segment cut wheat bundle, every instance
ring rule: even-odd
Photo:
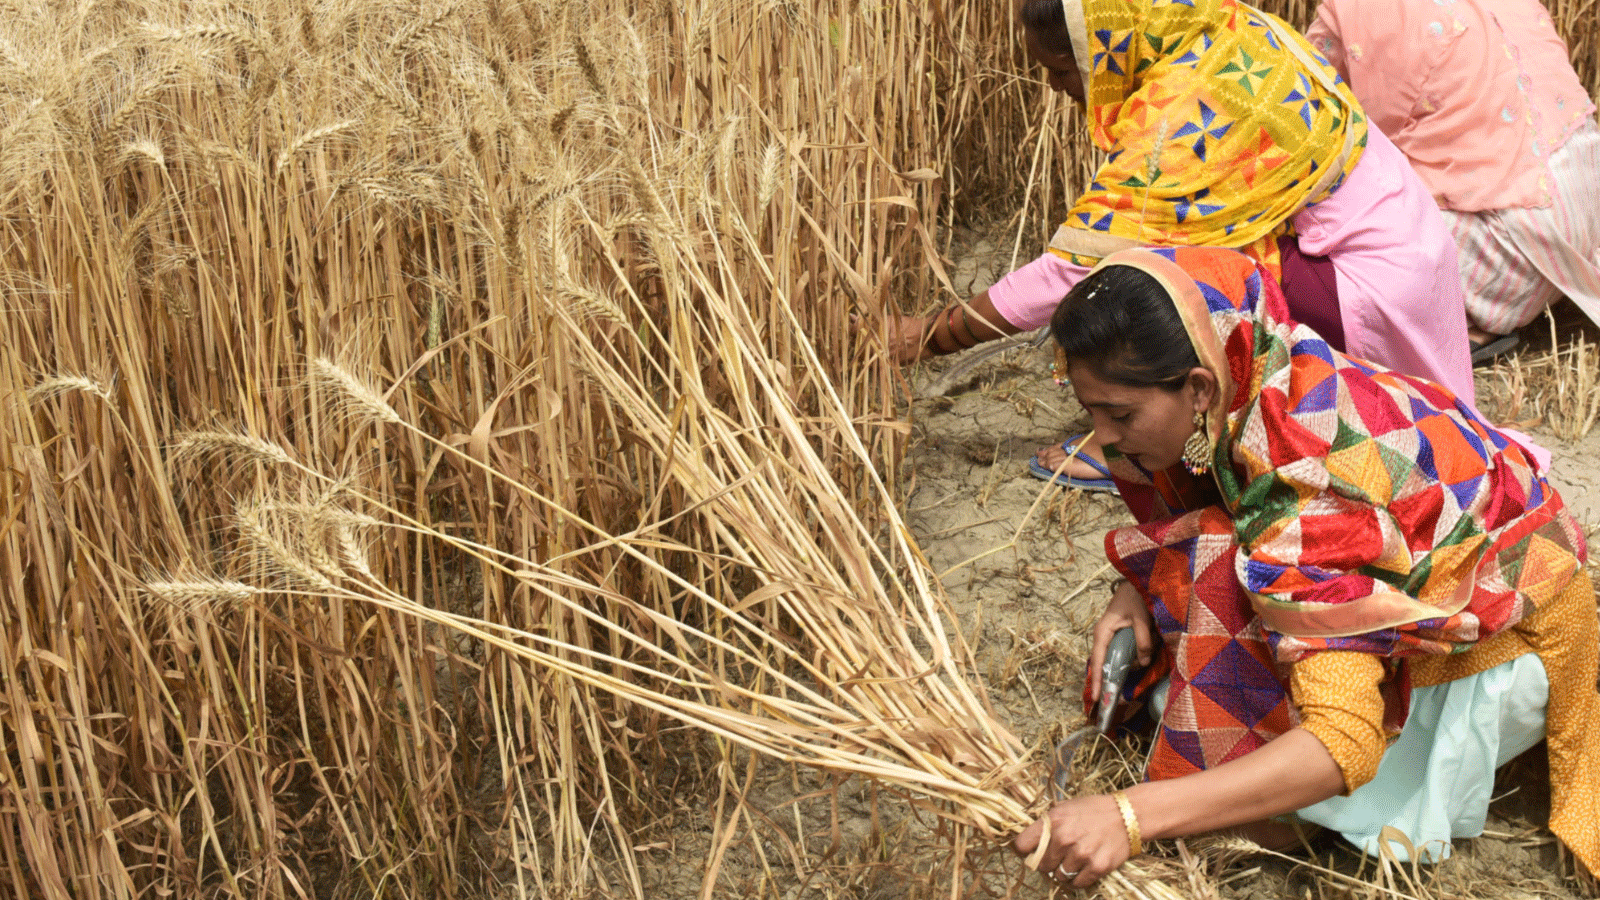
[[[735,602],[709,594],[659,564],[663,552],[689,549],[648,531],[610,536],[569,509],[559,512],[606,544],[678,585],[685,603],[670,617],[599,584],[427,525],[293,460],[286,449],[264,450],[261,439],[214,432],[185,434],[177,446],[179,465],[254,464],[286,470],[275,491],[314,497],[310,502],[288,502],[265,495],[238,509],[233,526],[270,580],[255,586],[222,579],[166,579],[146,583],[150,596],[185,607],[202,597],[268,604],[273,596],[370,604],[563,676],[778,760],[864,777],[921,799],[928,809],[994,839],[1007,837],[1031,820],[1043,798],[1044,774],[996,718],[975,685],[961,642],[944,637],[947,612],[925,588],[918,603],[893,594],[898,579],[878,577],[875,543],[852,540],[849,517],[808,544],[803,534],[773,535],[768,525],[795,525],[785,509],[807,466],[789,465],[782,483],[731,474],[757,464],[740,457],[730,470],[715,465],[683,470],[680,481],[695,494],[688,508],[716,524],[759,585]],[[503,577],[569,611],[631,651],[617,654],[498,622],[430,607],[388,587],[368,561],[384,530],[404,531],[470,556],[492,577]],[[559,505],[407,423],[372,389],[341,366],[321,358],[308,367],[316,378],[351,395],[325,401],[349,413],[351,426],[394,425],[540,504]],[[1111,898],[1173,898],[1177,863],[1140,858],[1106,880],[1101,892]],[[742,435],[719,415],[700,419],[705,444],[689,448],[684,430],[657,432],[664,456],[705,461],[719,448],[735,454]],[[832,480],[799,488],[815,497],[812,514],[842,510]],[[793,559],[797,545],[813,560],[857,556],[839,568]],[[595,614],[595,596],[628,615],[612,619]],[[802,438],[787,446],[804,457],[810,444]]]

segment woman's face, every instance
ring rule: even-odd
[[[1151,473],[1165,469],[1181,462],[1185,442],[1194,430],[1195,413],[1206,409],[1215,393],[1216,377],[1208,370],[1200,367],[1192,368],[1180,390],[1170,391],[1160,387],[1131,387],[1103,380],[1085,365],[1074,362],[1067,367],[1071,383],[1080,404],[1091,414],[1096,436]]]
[[[1023,27],[1025,47],[1028,55],[1046,69],[1046,81],[1052,90],[1066,93],[1080,104],[1085,103],[1085,93],[1081,75],[1074,57],[1069,51],[1065,53],[1054,51],[1043,46],[1032,30]]]

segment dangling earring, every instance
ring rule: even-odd
[[[1210,471],[1213,452],[1212,442],[1207,430],[1204,414],[1196,410],[1193,419],[1195,430],[1185,442],[1182,460],[1187,471],[1195,475],[1202,475]]]
[[[1068,372],[1068,361],[1064,351],[1059,344],[1054,344],[1055,355],[1051,367],[1051,374],[1056,384],[1061,387],[1067,387],[1070,383]]]

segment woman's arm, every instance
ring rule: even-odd
[[[1342,771],[1317,736],[1297,727],[1244,756],[1208,770],[1174,779],[1142,783],[1124,792],[1133,806],[1142,840],[1182,837],[1255,822],[1309,806],[1344,790]],[[1044,874],[1077,873],[1073,878],[1055,877],[1080,889],[1091,885],[1126,861],[1130,854],[1129,834],[1115,800],[1106,794],[1061,801],[1015,839],[1014,848],[1024,856],[1036,851],[1048,821],[1049,845],[1036,865]]]
[[[1295,728],[1244,756],[1208,770],[1179,778],[1142,783],[1125,791],[1136,816],[1142,839],[1181,837],[1259,821],[1309,806],[1345,789],[1344,771],[1320,738],[1304,728]],[[1040,872],[1077,874],[1060,880],[1085,888],[1130,857],[1130,835],[1116,801],[1109,795],[1095,795],[1056,803],[1046,815],[1015,838],[1014,848],[1024,856],[1036,851],[1049,823],[1049,845],[1038,862]],[[1134,626],[1141,664],[1148,664],[1156,638],[1148,606],[1130,582],[1120,581],[1094,630],[1090,672],[1091,688],[1097,695],[1100,663],[1111,635],[1123,626]],[[1304,686],[1317,700],[1312,709],[1317,715],[1371,695],[1376,700],[1381,666],[1375,676],[1351,685],[1326,684],[1326,677]],[[1379,755],[1382,747],[1381,731],[1376,738]],[[1376,713],[1381,722],[1381,700]],[[1344,696],[1350,690],[1361,696]]]
[[[905,365],[933,356],[953,353],[1002,336],[1016,334],[1023,330],[1007,321],[995,308],[987,289],[975,295],[964,304],[944,308],[926,316],[906,316],[891,319],[889,340],[892,353],[899,364]]]
[[[1141,827],[1148,838],[1180,837],[1245,824],[1301,809],[1340,793],[1346,786],[1339,766],[1320,740],[1305,728],[1296,728],[1235,760],[1186,777],[1137,785],[1127,792],[1140,816]]]
[[[904,317],[891,321],[890,346],[900,364],[908,364],[932,356],[964,349],[980,342],[1035,329],[1048,322],[1055,309],[1068,290],[1086,275],[1089,269],[1066,260],[1051,252],[1047,252],[1030,263],[1004,276],[991,287],[975,295],[965,304],[966,309],[947,307],[925,317]]]

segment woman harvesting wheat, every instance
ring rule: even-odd
[[[1466,320],[1453,240],[1427,189],[1392,144],[1368,124],[1354,96],[1302,37],[1277,19],[1234,0],[1141,0],[1022,0],[1018,8],[1029,55],[1045,67],[1049,85],[1087,107],[1092,142],[1109,155],[1090,186],[1077,198],[1044,254],[963,304],[899,323],[901,359],[946,352],[1044,325],[1061,297],[1104,255],[1132,246],[1227,246],[1251,256],[1283,284],[1295,320],[1311,323],[1337,348],[1443,384],[1473,403]],[[1041,454],[1034,472],[1048,479],[1066,464],[1066,484],[1110,490],[1111,482],[1085,462],[1053,448]]]
[[[1051,321],[1077,393],[1107,448],[1109,468],[1138,523],[1107,534],[1107,554],[1124,577],[1095,630],[1094,671],[1114,630],[1130,624],[1154,670],[1143,680],[1161,719],[1145,782],[1115,796],[1089,796],[1057,803],[1015,842],[1044,872],[1083,888],[1139,851],[1142,840],[1243,826],[1263,842],[1279,843],[1290,829],[1284,814],[1334,829],[1369,851],[1394,828],[1426,857],[1446,855],[1451,838],[1481,832],[1495,767],[1545,737],[1550,748],[1551,829],[1591,872],[1600,864],[1600,695],[1596,695],[1597,620],[1581,532],[1524,447],[1488,424],[1449,389],[1338,353],[1310,328],[1290,322],[1279,288],[1260,265],[1229,249],[1183,249],[1115,253],[1068,294]]]

